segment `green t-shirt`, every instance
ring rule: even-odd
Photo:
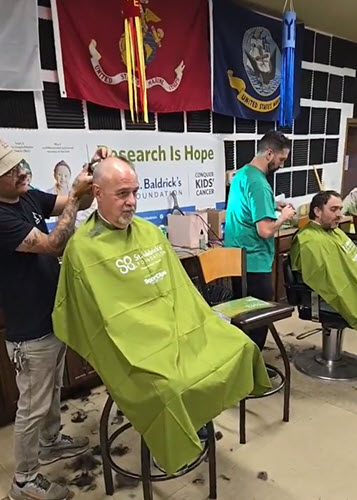
[[[248,164],[238,170],[232,181],[228,201],[226,217],[225,234],[225,246],[232,247],[245,248],[247,252],[247,272],[271,272],[274,255],[274,237],[266,239],[260,237],[257,231],[256,223],[265,218],[276,219],[276,204],[271,186],[268,182],[264,173],[257,168]]]

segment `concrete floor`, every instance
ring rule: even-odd
[[[282,423],[282,394],[247,402],[247,445],[239,445],[237,431],[237,408],[228,409],[215,421],[216,431],[221,431],[224,437],[217,442],[218,500],[357,500],[356,474],[357,466],[357,382],[330,383],[308,378],[293,369],[291,407],[291,423]],[[92,447],[98,444],[98,419],[107,395],[102,387],[93,391],[87,401],[73,400],[66,402],[68,409],[63,412],[64,433],[75,435],[84,434],[90,437]],[[183,478],[154,485],[154,498],[176,500],[202,500],[208,497],[207,464],[202,464],[199,469]],[[290,354],[312,346],[319,346],[321,342],[320,333],[302,341],[296,339],[297,335],[312,328],[315,325],[293,318],[276,324]],[[12,426],[0,429],[0,499],[5,498],[13,475],[14,465],[12,450]],[[90,474],[93,483],[86,488],[70,485],[77,499],[99,500],[105,497],[101,467],[99,463]],[[51,478],[71,483],[83,470],[74,471],[75,465],[73,459],[58,462],[42,470]],[[122,445],[128,446],[128,453],[117,459],[125,466],[139,468],[139,439],[133,430],[120,440]],[[118,500],[142,499],[141,485],[131,484],[118,487],[112,499]],[[345,338],[345,350],[357,354],[357,332],[347,331]],[[279,365],[278,352],[270,341],[264,355],[267,361]],[[87,417],[82,424],[70,422],[74,413],[83,410]]]

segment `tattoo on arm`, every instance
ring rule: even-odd
[[[79,204],[79,200],[73,196],[69,196],[67,203],[60,218],[56,227],[51,234],[47,235],[35,227],[28,234],[16,249],[16,251],[43,254],[50,254],[58,256],[62,255],[64,249],[67,242],[71,236],[74,230],[75,222]]]
[[[26,245],[29,249],[33,248],[37,246],[40,240],[41,232],[39,231],[31,231],[26,237],[23,241],[23,245]]]
[[[62,253],[64,249],[66,244],[73,233],[74,230],[77,213],[79,206],[79,202],[77,198],[69,197],[66,205],[61,216],[59,218],[56,228],[52,231],[48,237],[48,242],[51,252],[58,254]]]

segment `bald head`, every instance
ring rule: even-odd
[[[123,176],[128,173],[133,172],[136,176],[134,165],[125,158],[121,157],[109,157],[100,162],[97,167],[94,171],[93,178],[93,183],[100,185],[104,182],[108,181],[114,176],[120,175]]]
[[[135,213],[136,207],[136,197],[139,186],[136,172],[132,164],[123,158],[110,157],[103,160],[97,167],[94,172],[93,179],[93,192],[98,204],[98,211],[102,217],[116,227],[124,230],[130,223]]]

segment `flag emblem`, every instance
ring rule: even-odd
[[[141,18],[142,22],[145,60],[146,66],[153,62],[164,42],[165,34],[164,29],[160,26],[161,18],[148,7],[141,7]],[[102,56],[98,49],[96,40],[90,40],[89,50],[92,66],[98,78],[103,82],[110,85],[117,85],[128,80],[127,72],[121,72],[113,76],[108,75],[101,63]],[[181,84],[185,67],[184,61],[181,61],[179,65],[173,69],[173,79],[169,81],[159,75],[148,79],[146,85],[148,89],[158,85],[167,92],[175,92]],[[126,66],[125,32],[120,37],[118,44],[121,56],[122,63]],[[150,0],[141,0],[141,4],[149,4]],[[136,83],[138,87],[138,79]]]
[[[246,30],[243,40],[243,62],[245,70],[252,86],[259,95],[266,97],[270,97],[280,87],[280,71],[281,53],[269,30],[263,27],[257,27]]]

